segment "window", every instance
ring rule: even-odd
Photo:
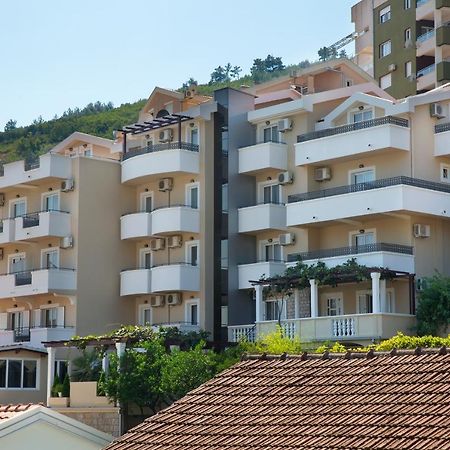
[[[228,306],[221,306],[221,327],[227,327],[228,325]]]
[[[141,194],[141,212],[145,212],[149,213],[152,212],[153,208],[153,193],[146,192]]]
[[[276,204],[280,204],[281,202],[281,185],[277,184],[271,184],[267,185],[263,185],[262,190],[262,200],[264,204],[270,204],[268,203]]]
[[[197,128],[192,128],[190,131],[190,143],[195,145],[199,145],[199,133]]]
[[[26,270],[26,258],[25,253],[21,253],[23,254],[16,254],[9,257],[9,273],[13,273],[22,272]]]
[[[262,243],[262,260],[267,262],[270,261],[282,261],[282,249],[280,244],[278,240],[272,240],[263,242]]]
[[[345,81],[345,85],[346,87],[350,87],[353,86],[353,80],[351,79],[346,79]]]
[[[335,316],[343,314],[342,301],[342,297],[336,296],[329,297],[328,296],[326,300],[327,308],[327,315],[330,316]]]
[[[390,5],[384,8],[379,11],[379,19],[380,23],[384,23],[390,20],[391,18],[391,9]]]
[[[368,314],[373,312],[372,305],[373,307],[372,295],[371,291],[366,291],[368,292],[358,292],[357,295],[357,313],[360,314]]]
[[[146,248],[145,249],[141,249],[140,254],[140,268],[143,269],[151,269],[152,267],[152,253],[150,249]]]
[[[224,183],[223,185],[222,183],[222,212],[228,212],[228,183]]]
[[[450,165],[441,164],[441,181],[444,182],[450,183]]]
[[[198,241],[190,241],[186,243],[186,250],[187,254],[186,255],[187,263],[196,266],[199,264],[199,245]]]
[[[381,76],[379,81],[381,89],[386,89],[392,86],[392,78],[391,73]]]
[[[411,0],[404,0],[404,8],[405,10],[411,8]]]
[[[273,125],[263,129],[263,141],[264,143],[269,142],[278,142],[280,141],[278,127],[277,125]]]
[[[51,192],[53,193],[45,194],[43,196],[43,210],[46,211],[59,211],[60,205],[60,197],[58,192]]]
[[[194,299],[186,301],[185,310],[185,319],[186,323],[187,323],[194,326],[198,325],[200,321],[199,312],[199,300],[197,299]]]
[[[93,156],[93,152],[92,148],[88,148],[90,149],[85,149],[84,152],[84,156],[87,157],[91,157]]]
[[[364,233],[353,234],[352,239],[352,245],[356,247],[366,246],[367,245],[374,244],[375,242],[375,233],[373,232],[362,232]]]
[[[367,169],[365,170],[359,170],[350,172],[350,184],[358,184],[371,182],[375,180],[375,170],[373,169]]]
[[[390,54],[391,52],[391,40],[390,40],[383,42],[379,47],[379,57],[382,58]]]
[[[370,120],[374,119],[373,118],[373,110],[371,109],[364,109],[353,112],[351,115],[351,118],[353,123],[358,123]]]
[[[56,328],[58,325],[58,309],[60,308],[54,307],[50,308],[46,308],[41,310],[41,327],[46,328]]]
[[[7,389],[19,389],[23,388],[30,389],[35,389],[37,386],[37,360],[0,359],[0,388]]]
[[[286,309],[283,301],[281,300],[277,300],[275,301],[266,301],[265,304],[265,320],[278,320],[279,318],[284,319],[286,318]]]
[[[138,321],[141,326],[150,325],[152,324],[152,309],[150,305],[149,304],[145,304],[143,305],[139,305],[139,319]]]
[[[227,239],[223,239],[222,241],[221,239],[221,268],[224,269],[228,269],[228,241]]]
[[[26,199],[24,198],[25,199],[16,200],[12,202],[11,201],[10,210],[10,214],[11,218],[14,218],[22,216],[26,214]]]
[[[41,268],[44,269],[54,269],[59,268],[59,250],[56,248],[55,248],[47,250],[43,250],[41,254]]]
[[[412,63],[413,62],[409,61],[405,63],[405,77],[411,77],[412,75]]]
[[[412,40],[411,29],[412,28],[407,28],[404,33],[405,45]]]
[[[395,313],[395,302],[394,289],[387,289],[386,292],[386,305],[385,312],[390,313]]]
[[[199,184],[197,183],[191,183],[186,185],[186,204],[192,208],[197,209],[199,208]]]

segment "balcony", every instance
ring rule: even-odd
[[[239,173],[244,174],[255,174],[262,171],[271,169],[274,170],[284,171],[288,169],[287,154],[287,144],[278,142],[265,142],[239,149]]]
[[[43,342],[52,341],[67,340],[75,335],[75,327],[54,327],[50,328],[38,327],[25,327],[23,328],[17,328],[13,330],[0,330],[0,346],[6,346],[13,345],[20,342],[20,343],[25,342],[30,346],[34,348],[43,348]]]
[[[446,23],[436,29],[436,45],[438,46],[449,45],[450,43],[450,24]]]
[[[375,243],[359,246],[345,247],[312,251],[293,254],[289,254],[287,260],[287,266],[295,265],[299,261],[309,264],[315,264],[319,261],[323,262],[329,267],[333,267],[340,265],[353,258],[356,259],[357,263],[369,267],[385,267],[394,270],[410,273],[415,273],[415,267],[413,251],[413,247],[396,244],[382,243]]]
[[[287,226],[304,226],[316,224],[324,224],[330,221],[358,217],[367,217],[400,211],[431,215],[439,217],[450,217],[450,185],[401,176],[364,183],[354,184],[289,196],[287,208]]]
[[[164,323],[152,324],[152,329],[156,332],[160,330],[162,328],[177,328],[181,333],[198,332],[200,331],[200,326],[197,324],[193,324],[189,322],[166,322]]]
[[[307,318],[284,320],[281,325],[286,335],[291,338],[297,337],[302,342],[333,341],[342,341],[363,342],[390,338],[400,332],[411,334],[414,329],[416,322],[415,316],[407,314],[387,313],[371,313],[369,314],[356,314],[337,316],[329,316],[313,318]],[[235,341],[247,335],[252,338],[251,325],[229,327],[229,340]],[[275,331],[278,321],[265,321],[256,323],[255,337],[259,337]]]
[[[296,166],[329,162],[342,158],[346,158],[391,149],[405,151],[410,151],[410,133],[408,120],[391,116],[384,117],[328,129],[313,132],[298,136],[295,148],[295,162]]]
[[[416,5],[416,21],[425,20],[434,20],[434,13],[435,1],[433,0],[417,0]]]
[[[448,145],[450,138],[450,122],[435,125],[434,150],[434,156],[450,156],[450,146]]]
[[[4,174],[0,176],[0,189],[2,189],[20,184],[33,184],[39,181],[46,181],[50,179],[67,179],[71,177],[71,162],[70,158],[60,155],[47,153],[41,156],[35,161],[31,163],[23,160],[2,165]]]
[[[122,166],[122,183],[136,184],[149,181],[166,176],[173,176],[179,173],[199,174],[199,149],[198,145],[182,142],[175,142],[173,143],[161,144],[145,147],[130,151],[123,155]]]
[[[248,289],[253,287],[250,281],[254,281],[258,280],[264,276],[269,277],[275,276],[281,274],[285,271],[286,267],[286,263],[283,261],[264,261],[255,263],[247,264],[242,264],[238,266],[238,277],[239,289]]]
[[[418,57],[425,56],[425,55],[430,56],[434,56],[435,52],[436,41],[434,37],[435,37],[435,30],[433,29],[417,37],[416,43],[417,51],[416,53]]]
[[[199,233],[200,229],[200,217],[199,210],[183,205],[174,206],[154,209],[150,214],[145,212],[130,214],[121,217],[121,239],[132,239],[148,237],[155,235],[180,233],[184,232],[195,233]]]
[[[188,263],[174,263],[154,267],[150,269],[142,269],[128,270],[121,273],[120,291],[121,296],[134,295],[139,295],[162,292],[185,291],[200,291],[200,271],[198,266],[194,266]]]
[[[15,231],[14,223],[14,219],[4,219],[0,220],[0,244],[4,244],[12,242],[14,242],[14,229]]]
[[[286,227],[286,206],[282,204],[267,203],[243,208],[239,208],[238,212],[239,228],[239,233],[252,233],[263,230],[278,230],[283,231]]]
[[[442,82],[450,80],[450,61],[446,60],[442,61],[437,64],[437,81]]]
[[[14,219],[15,223],[15,240],[29,240],[47,237],[62,237],[70,235],[71,231],[71,217],[69,213],[61,211],[44,211],[42,212],[31,213]]]
[[[436,78],[436,67],[434,63],[422,69],[417,72],[417,90],[420,91],[430,89],[435,86]]]
[[[0,276],[0,298],[4,298],[24,296],[53,293],[58,294],[66,294],[73,293],[76,289],[76,272],[72,269],[63,269],[35,269],[27,271],[3,275]]]

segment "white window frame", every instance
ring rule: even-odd
[[[333,317],[345,315],[344,308],[344,297],[342,292],[330,292],[328,293],[323,293],[321,296],[322,299],[324,299],[325,311],[325,316],[328,317]],[[328,312],[329,312],[328,301],[331,299],[336,299],[340,300],[341,307],[341,311],[340,314],[333,315],[329,315]]]
[[[390,294],[391,298],[391,303],[392,309],[391,311],[384,311],[387,312],[389,314],[395,314],[396,310],[396,304],[395,289],[393,288],[387,288],[386,291],[386,302],[385,309],[387,310],[388,302],[388,294]]]
[[[405,45],[409,39],[410,42],[412,39],[412,31],[411,27],[409,27],[404,30],[404,37]]]
[[[265,250],[266,246],[271,245],[276,245],[276,244],[280,245],[280,254],[281,261],[285,260],[284,259],[284,246],[281,245],[280,244],[279,238],[273,238],[275,239],[268,240],[268,239],[264,240],[260,240],[258,243],[260,259],[259,257],[260,262],[261,261],[265,261]]]
[[[356,291],[356,300],[355,298],[356,304],[356,314],[373,314],[370,312],[364,312],[364,313],[360,311],[359,298],[360,295],[372,295],[372,291],[371,289],[367,289],[365,290],[360,290]],[[373,308],[373,303],[372,305],[372,310]]]
[[[149,325],[153,325],[153,311],[151,306],[149,302],[148,304],[139,304],[138,307],[138,322],[140,326],[144,326],[146,323],[144,322],[145,316],[145,311],[149,310],[150,312],[150,321]]]
[[[271,129],[275,127],[279,128],[278,127],[278,121],[276,121],[267,125],[267,124],[264,123],[261,127],[260,134],[261,138],[259,142],[264,143],[264,133],[266,129]],[[277,142],[278,143],[280,143],[282,139],[282,135],[280,131],[278,129]],[[272,139],[272,130],[271,132],[271,137],[269,141],[266,142],[273,142]]]
[[[369,166],[367,167],[349,170],[348,173],[348,183],[349,185],[353,185],[353,176],[358,173],[363,172],[369,171],[373,171],[374,175],[374,180],[376,180],[376,166]]]
[[[49,191],[45,192],[41,194],[41,211],[45,211],[46,209],[46,198],[52,196],[57,196],[58,200],[58,206],[57,210],[59,211],[61,208],[61,199],[60,190],[58,189],[59,190]]]
[[[185,301],[185,309],[184,313],[185,319],[185,323],[190,325],[192,317],[191,312],[192,314],[191,306],[196,304],[197,308],[197,326],[199,326],[201,322],[200,305],[200,301],[199,297],[194,299],[189,299]]]
[[[26,252],[18,252],[20,253],[15,253],[8,255],[8,271],[7,269],[8,274],[14,273],[12,272],[11,271],[11,260],[16,257],[23,257],[25,261],[25,266],[26,264],[26,260],[27,260],[26,256]]]
[[[381,59],[391,54],[392,52],[392,43],[391,39],[388,39],[380,44],[379,47],[379,58]],[[389,51],[385,53],[385,48],[386,50],[388,49]]]
[[[143,255],[150,254],[150,267],[154,266],[153,265],[153,253],[149,246],[144,248],[140,248],[139,251],[139,269],[144,270],[145,268],[145,256]]]
[[[27,214],[28,210],[27,197],[21,197],[19,198],[11,199],[9,202],[9,217],[14,218],[14,212],[13,214],[14,205],[17,203],[25,202],[25,214]]]
[[[404,9],[406,10],[411,8],[411,0],[404,0]]]
[[[22,361],[21,378],[21,386],[23,386],[23,369],[24,361],[34,361],[36,364],[36,387],[32,388],[28,387],[0,387],[0,391],[23,391],[21,390],[30,391],[35,391],[40,390],[40,360],[31,358],[9,357],[0,357],[0,360],[18,360]],[[9,361],[7,363],[6,378],[6,386],[8,383]]]
[[[441,163],[440,166],[440,181],[446,183],[450,183],[450,164]],[[448,171],[447,172],[447,178],[444,177],[444,170]]]
[[[382,24],[387,22],[391,20],[391,5],[387,5],[386,7],[382,8],[379,12],[379,23]]]
[[[347,113],[347,124],[351,125],[355,123],[353,119],[355,115],[355,114],[363,112],[371,112],[372,114],[372,119],[376,118],[375,117],[375,109],[373,106],[365,105],[361,105],[365,107],[362,110],[358,108],[354,108],[350,109]]]
[[[277,180],[268,180],[266,181],[258,182],[257,188],[258,192],[258,203],[263,205],[264,201],[264,188],[270,186],[278,186],[279,190],[279,202],[281,205],[284,201],[283,194],[283,185],[279,184]]]
[[[190,192],[192,188],[197,188],[198,190],[198,208],[196,209],[200,209],[201,205],[200,190],[200,183],[198,182],[195,182],[191,183],[187,183],[185,186],[185,195],[186,205],[188,206],[192,206],[191,203],[191,197]]]
[[[154,191],[147,191],[141,193],[139,199],[140,208],[140,212],[146,212],[145,209],[145,202],[146,198],[151,197],[152,199],[152,212],[155,208],[154,201],[155,197],[154,196]]]
[[[275,303],[278,305],[276,306],[281,306],[281,315],[280,319],[282,320],[286,320],[287,318],[287,300],[283,298],[269,298],[264,300],[264,314],[264,320],[276,320],[279,318],[272,319],[268,319],[267,308],[268,304],[271,303]]]
[[[41,264],[40,265],[41,269],[47,269],[45,266],[45,255],[48,253],[56,253],[57,255],[57,261],[56,268],[60,268],[60,249],[57,247],[49,247],[41,250],[40,260]]]
[[[195,124],[192,127],[188,125],[186,128],[185,137],[187,143],[192,143],[191,136],[192,129],[193,130],[197,130],[198,136],[198,145],[200,145],[200,127],[197,125],[199,124]]]
[[[412,61],[407,61],[405,64],[405,77],[407,78],[411,76],[412,74]]]
[[[185,253],[186,263],[191,263],[191,257],[190,250],[191,252],[191,247],[196,246],[197,248],[197,267],[201,266],[200,265],[200,241],[198,240],[188,240],[190,241],[186,241],[185,248]]]
[[[360,233],[359,230],[353,230],[349,232],[349,247],[353,247],[354,246],[353,242],[353,238],[358,235],[365,234],[373,233],[374,237],[374,240],[375,244],[377,241],[377,237],[376,228],[371,228],[369,229],[364,229],[364,233]]]
[[[388,73],[380,77],[379,81],[379,85],[381,89],[387,89],[392,86],[392,74],[390,73]],[[384,81],[385,80],[390,80],[384,85],[383,87]]]

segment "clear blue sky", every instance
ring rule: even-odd
[[[225,2],[202,0],[181,1],[177,0],[16,0],[2,2],[0,93],[0,131],[9,118],[17,120],[19,125],[26,125],[39,116],[48,119],[70,107],[82,107],[92,101],[112,101],[116,106],[148,96],[155,85],[176,89],[191,76],[201,82],[207,82],[213,69],[228,62],[242,67],[244,72],[248,72],[254,58],[265,57],[268,53],[282,57],[285,64],[296,63],[303,59],[317,59],[317,49],[324,45],[329,45],[352,31],[350,8],[357,0],[302,0],[272,3],[267,0],[229,0]]]

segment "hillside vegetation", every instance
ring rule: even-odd
[[[4,132],[0,132],[0,164],[20,159],[31,160],[44,153],[63,140],[76,130],[81,132],[112,139],[113,131],[137,121],[139,110],[145,105],[145,99],[132,103],[126,103],[114,108],[113,103],[91,103],[82,109],[76,108],[65,111],[61,117],[55,116],[53,120],[44,121],[41,116],[30,125],[22,127],[16,127],[16,121],[12,119],[6,124]],[[269,55],[264,59],[255,58],[249,74],[241,75],[242,69],[229,63],[216,67],[211,74],[209,83],[200,84],[193,78],[188,79],[178,91],[182,91],[193,85],[197,85],[197,92],[202,95],[212,95],[215,90],[228,86],[236,88],[243,86],[249,86],[291,73],[294,70],[307,67],[312,64],[307,60],[302,61],[298,64],[285,66],[281,58]],[[347,57],[344,53],[339,57]],[[320,60],[324,60],[321,55]]]

